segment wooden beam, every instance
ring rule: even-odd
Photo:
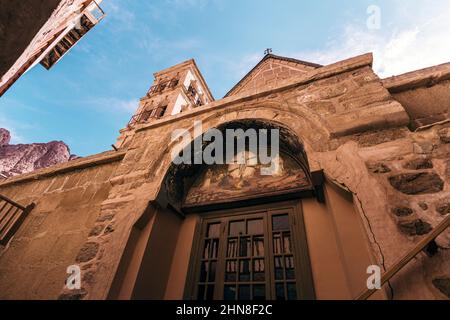
[[[21,208],[19,209],[25,210],[25,207],[19,204],[12,200],[7,197],[0,194],[0,199],[11,204],[16,207]]]
[[[450,215],[446,215],[448,216],[430,233],[424,238],[409,252],[399,260],[382,276],[381,281],[382,286],[386,283],[395,275],[401,270],[418,254],[426,248],[428,244],[434,240],[443,232],[450,226]],[[366,300],[372,296],[378,289],[369,289],[357,296],[356,300]]]

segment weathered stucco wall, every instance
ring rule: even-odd
[[[69,172],[47,176],[35,175],[35,179],[16,182],[12,181],[5,186],[0,185],[0,193],[6,195],[22,204],[36,203],[36,207],[25,220],[14,237],[6,247],[0,249],[0,299],[56,299],[61,292],[61,288],[68,276],[66,270],[69,266],[88,259],[94,248],[79,252],[89,235],[95,234],[99,235],[114,231],[114,227],[109,220],[103,222],[104,229],[92,229],[100,212],[101,203],[107,198],[111,186],[109,179],[118,165],[116,161],[112,163],[99,164]],[[84,281],[89,281],[89,274],[84,273]],[[48,174],[54,169],[45,169]],[[56,167],[68,169],[66,165]]]

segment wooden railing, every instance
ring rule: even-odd
[[[163,92],[166,88],[171,89],[175,88],[179,83],[179,79],[175,78],[173,78],[173,79],[161,82],[155,85],[152,85],[148,91],[147,94],[148,98],[149,97],[154,94]]]
[[[158,119],[162,117],[165,113],[167,109],[166,105],[165,107],[160,107],[145,111],[135,115],[132,117],[128,124],[128,127],[132,127],[136,124],[143,123],[147,122],[150,119]]]
[[[23,221],[35,206],[34,203],[26,207],[23,206],[4,196],[0,195],[0,245],[6,245],[17,230],[19,228]]]
[[[386,283],[401,270],[418,254],[425,249],[433,241],[450,226],[450,215],[448,215],[436,228],[417,244],[414,248],[398,261],[382,275],[381,282],[382,287]],[[359,295],[355,300],[366,300],[372,296],[378,289],[368,289]]]

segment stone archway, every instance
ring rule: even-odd
[[[151,263],[156,258],[154,251],[143,250],[145,247],[154,248],[158,251],[162,250],[168,254],[175,248],[175,240],[180,236],[181,230],[186,223],[188,210],[184,205],[187,193],[195,181],[201,175],[205,165],[183,164],[176,165],[171,163],[165,174],[155,200],[150,205],[146,212],[134,227],[123,258],[128,265],[120,269],[125,270],[122,276],[115,278],[123,278],[116,281],[124,281],[132,268],[135,274],[127,277],[134,283],[129,286],[127,295],[114,294],[110,297],[153,298],[162,298],[164,283],[171,276],[167,267],[163,270]],[[246,193],[244,199],[232,201],[232,207],[246,207],[250,205],[271,203],[290,200],[297,200],[303,197],[323,197],[321,186],[321,175],[311,173],[305,149],[303,143],[295,132],[286,126],[277,122],[263,119],[241,119],[222,123],[215,128],[222,132],[228,129],[240,129],[244,131],[251,128],[261,130],[278,130],[280,134],[280,157],[284,164],[283,168],[288,168],[286,175],[281,174],[275,179],[262,185],[266,188],[272,187],[270,195],[249,187],[239,192]],[[222,200],[213,203],[214,210],[221,208],[228,208],[229,203],[225,204]],[[201,139],[208,130],[204,130],[202,134],[191,141],[187,149],[194,145],[197,139]],[[165,256],[157,258],[160,265],[164,265]],[[132,262],[135,255],[140,255],[138,264]],[[192,211],[198,212],[200,206],[196,203]],[[138,245],[141,241],[149,243],[145,245]],[[289,184],[283,178],[291,178]],[[151,224],[152,226],[146,234],[146,230]],[[140,250],[141,254],[136,254],[136,250]],[[300,269],[307,269],[306,265]],[[186,247],[187,252],[192,250]],[[206,210],[204,205],[201,210]],[[228,187],[234,188],[234,184]],[[155,273],[160,275],[155,277]]]
[[[221,132],[238,129],[244,131],[253,129],[260,130],[277,130],[280,134],[280,153],[279,157],[282,164],[275,177],[266,177],[258,175],[258,167],[246,164],[239,168],[232,164],[215,164],[211,166],[199,164],[172,164],[168,170],[156,201],[161,207],[177,212],[181,215],[187,214],[197,216],[202,211],[209,216],[211,212],[221,212],[222,217],[227,212],[239,212],[238,218],[252,206],[261,210],[259,214],[253,215],[252,221],[258,221],[262,224],[270,224],[269,220],[279,216],[295,220],[298,224],[290,224],[285,234],[297,238],[298,242],[292,242],[292,246],[296,248],[295,259],[293,252],[288,254],[291,267],[297,270],[300,281],[286,282],[286,297],[296,297],[308,299],[314,298],[314,290],[312,282],[306,239],[306,234],[303,224],[303,219],[299,202],[302,197],[310,198],[318,195],[320,189],[318,184],[314,185],[315,176],[311,173],[306,154],[302,143],[294,132],[283,125],[270,121],[258,119],[246,119],[223,123],[216,128]],[[275,288],[275,282],[252,283],[251,288],[264,288],[264,294],[266,298],[274,297],[280,293]],[[192,281],[186,279],[185,285],[192,289],[185,289],[185,298],[190,299],[202,294],[197,292]],[[203,143],[203,150],[208,147],[208,143],[203,142],[201,135],[196,137],[188,146],[183,149],[183,153],[193,148],[197,141]],[[194,255],[198,250],[193,240],[191,248],[185,248]],[[271,235],[267,234],[262,234],[267,250]],[[215,298],[222,299],[224,294],[222,289],[216,289]],[[266,251],[267,265],[271,265],[271,252]],[[189,263],[193,270],[187,274],[197,274],[195,263]],[[275,272],[273,266],[264,270],[269,273]],[[220,260],[218,266],[224,270],[224,260]],[[217,288],[224,285],[218,277]],[[195,231],[194,237],[201,236],[201,232]],[[193,160],[195,152],[188,152]],[[246,149],[247,154],[250,158],[254,156]],[[177,268],[172,271],[178,273],[181,271]],[[170,289],[166,294],[173,294]],[[272,274],[265,279],[273,278]],[[277,211],[276,207],[285,212]],[[288,205],[287,200],[291,200]]]
[[[319,116],[309,110],[305,110],[300,106],[294,109],[278,101],[271,101],[263,104],[257,103],[251,105],[230,107],[212,112],[205,112],[198,117],[202,124],[203,131],[201,135],[213,128],[220,128],[232,122],[247,121],[257,121],[268,124],[274,127],[282,128],[292,140],[292,142],[296,141],[301,147],[304,153],[306,161],[310,164],[313,170],[320,170],[315,160],[310,156],[323,150],[330,150],[336,148],[336,141],[330,138],[330,134],[327,123]],[[164,147],[157,157],[147,169],[147,179],[152,180],[160,192],[159,187],[163,185],[163,180],[171,165],[171,153],[177,142],[167,137],[162,144]],[[181,126],[186,123],[185,129],[196,139],[200,137],[195,135],[194,126],[194,119],[191,123],[184,120],[178,122]]]

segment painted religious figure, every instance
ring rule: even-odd
[[[277,165],[273,171],[272,175],[261,175],[261,169],[262,165],[257,162],[256,155],[246,150],[243,154],[236,155],[236,157],[245,157],[245,164],[220,164],[206,167],[194,183],[189,192],[184,202],[185,206],[190,206],[213,203],[228,202],[245,198],[260,197],[266,195],[279,193],[285,193],[289,191],[298,191],[310,187],[310,183],[305,173],[298,163],[291,157],[285,153],[280,153]]]

